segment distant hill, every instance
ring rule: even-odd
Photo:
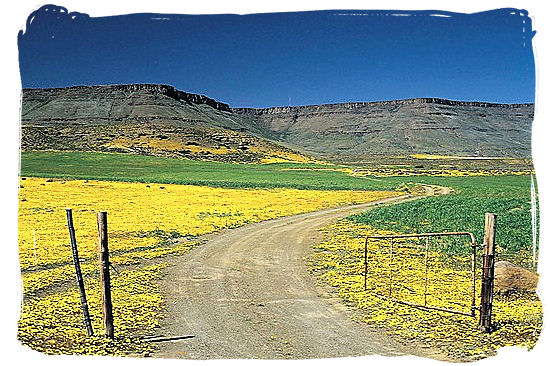
[[[281,161],[310,161],[307,157],[277,143],[269,141],[252,133],[250,126],[244,125],[241,116],[233,113],[227,104],[220,103],[201,95],[177,91],[172,86],[146,84],[87,86],[47,89],[24,89],[21,108],[22,129],[21,150],[64,150],[117,152],[218,161],[242,162]]]
[[[420,153],[442,155],[508,157],[529,158],[531,153],[531,127],[534,111],[534,104],[498,104],[478,102],[464,102],[433,98],[419,98],[403,100],[266,108],[262,109],[234,108],[204,96],[179,91],[168,85],[133,84],[132,85],[86,86],[49,89],[24,89],[22,104],[22,150],[87,150],[112,151],[232,161],[257,161],[270,158],[308,160],[303,155],[338,162],[359,163],[373,156],[396,156]]]
[[[508,105],[472,102],[460,102],[430,98],[413,99],[382,102],[333,104],[297,107],[281,107],[262,109],[235,109],[250,124],[262,127],[268,137],[298,147],[311,154],[332,160],[345,161],[360,161],[371,155],[405,155],[419,153],[446,155],[475,156],[530,157],[531,127],[534,109],[532,104],[520,104]]]

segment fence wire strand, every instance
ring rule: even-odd
[[[454,232],[450,233],[433,233],[401,235],[370,236],[365,239],[364,256],[364,290],[396,302],[422,308],[443,311],[471,316],[475,316],[476,304],[476,278],[478,269],[475,240],[472,234],[467,232]],[[464,255],[464,247],[471,249],[471,255]]]

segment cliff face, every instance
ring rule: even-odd
[[[240,114],[247,124],[257,126],[263,130],[265,135],[293,146],[299,146],[310,154],[326,159],[345,162],[361,162],[373,155],[406,155],[416,153],[426,153],[442,155],[519,157],[529,157],[531,152],[531,126],[535,106],[531,104],[499,104],[479,102],[468,102],[431,98],[417,98],[413,99],[379,102],[351,103],[257,109],[233,109],[234,113]]]
[[[41,127],[57,129],[79,126],[118,125],[131,125],[138,129],[142,126],[160,125],[195,130],[212,128],[240,133],[280,144],[323,159],[342,162],[361,162],[374,155],[392,156],[425,153],[446,155],[520,157],[530,157],[531,126],[534,110],[533,104],[502,104],[456,101],[434,98],[427,98],[374,102],[358,102],[305,106],[288,106],[258,109],[230,107],[205,96],[179,91],[168,85],[144,84],[131,85],[85,86],[50,89],[24,89],[22,110],[23,138],[31,148],[34,143],[25,138],[25,132]],[[42,139],[48,138],[42,133]]]
[[[180,91],[169,85],[157,84],[124,84],[122,85],[88,86],[78,86],[63,88],[23,89],[23,94],[24,102],[29,102],[30,100],[43,98],[50,99],[63,96],[67,97],[74,96],[78,97],[83,95],[87,96],[117,94],[121,95],[139,92],[150,93],[154,95],[159,94],[172,98],[177,101],[191,104],[204,104],[221,111],[231,111],[229,105],[222,103],[216,101],[203,95],[196,94]]]
[[[312,105],[302,106],[283,106],[264,108],[233,108],[232,111],[237,113],[258,115],[267,114],[292,113],[299,113],[305,111],[321,111],[340,110],[344,109],[351,110],[361,109],[367,107],[384,106],[388,107],[395,106],[411,105],[434,104],[453,106],[482,107],[494,108],[515,109],[519,108],[532,107],[534,104],[501,104],[485,102],[467,101],[456,101],[438,98],[413,98],[409,99],[384,101],[368,102],[353,102],[333,104]]]
[[[234,118],[228,105],[214,100],[205,96],[179,91],[168,85],[144,84],[131,84],[127,85],[81,86],[63,88],[41,89],[23,89],[21,117],[23,125],[67,124],[72,125],[76,124],[91,125],[119,123],[134,123],[159,122],[180,125],[191,124],[206,127],[217,127],[238,130],[247,129],[240,125],[239,118]]]
[[[49,89],[24,89],[23,93],[21,114],[22,124],[21,146],[23,150],[70,150],[116,152],[220,161],[243,162],[256,162],[276,156],[286,156],[295,153],[289,149],[251,134],[246,126],[242,125],[240,118],[232,113],[228,105],[214,100],[205,96],[179,91],[170,86],[149,84],[131,84],[133,85],[85,86]]]

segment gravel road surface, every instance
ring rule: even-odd
[[[160,350],[152,356],[168,358],[211,359],[221,358],[228,359],[252,358],[269,359],[325,358],[376,354],[390,356],[409,354],[440,358],[430,350],[400,344],[386,336],[383,331],[354,320],[355,311],[346,306],[307,271],[306,258],[312,253],[311,244],[322,239],[320,229],[346,216],[382,204],[396,203],[419,198],[419,196],[402,196],[359,205],[330,209],[266,221],[218,233],[207,242],[181,257],[175,257],[161,284],[167,303],[165,318],[161,323],[159,342]]]

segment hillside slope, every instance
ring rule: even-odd
[[[88,86],[51,89],[25,89],[23,93],[22,114],[22,150],[86,150],[113,151],[230,161],[258,161],[275,157],[308,159],[296,152],[331,161],[360,163],[373,156],[396,156],[420,153],[458,156],[531,157],[531,127],[534,110],[534,104],[498,104],[475,102],[459,102],[433,98],[421,98],[391,101],[266,108],[262,109],[234,108],[204,96],[179,91],[168,85],[133,84],[132,85]]]
[[[22,126],[21,150],[64,150],[117,152],[218,161],[251,162],[274,160],[309,161],[308,158],[288,148],[254,135],[250,126],[243,125],[240,116],[233,113],[227,104],[220,103],[201,95],[182,92],[166,85],[142,84],[131,85],[85,86],[49,89],[23,89],[21,114]]]
[[[487,103],[467,102],[460,102],[431,98],[418,98],[414,99],[383,102],[335,104],[299,107],[284,107],[261,109],[234,109],[234,112],[241,114],[248,124],[261,125],[269,137],[299,147],[313,155],[332,160],[345,161],[360,161],[372,155],[405,155],[419,153],[468,156],[530,157],[531,126],[533,118],[533,104],[504,105]]]

